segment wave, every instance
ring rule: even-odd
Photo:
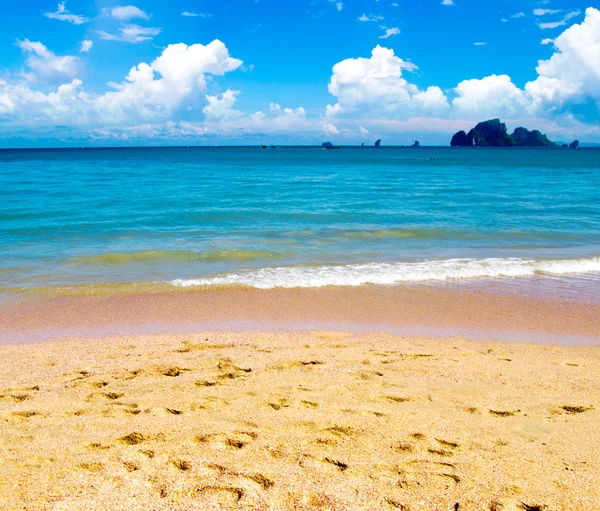
[[[277,288],[340,286],[357,286],[365,284],[393,284],[407,282],[441,281],[485,278],[524,277],[538,275],[562,275],[600,272],[600,257],[582,259],[542,260],[511,258],[461,259],[429,260],[414,262],[389,262],[360,264],[283,267],[274,267],[239,271],[207,278],[193,279],[178,279],[171,281],[172,285],[179,287],[244,285],[262,289]]]
[[[288,256],[289,254],[265,250],[235,249],[223,250],[225,249],[217,249],[203,252],[195,251],[145,251],[117,253],[109,253],[91,256],[82,256],[70,259],[70,262],[80,265],[119,265],[137,263],[160,261],[169,261],[188,262],[203,261],[208,262],[231,261],[272,260],[280,259]]]

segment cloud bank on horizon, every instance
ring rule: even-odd
[[[399,141],[416,135],[432,143],[447,143],[449,133],[472,126],[475,121],[498,117],[512,124],[541,129],[558,138],[568,139],[574,135],[591,141],[600,140],[600,10],[592,6],[585,9],[535,8],[529,15],[519,10],[498,21],[500,26],[531,18],[530,30],[539,30],[539,41],[529,49],[532,56],[541,49],[550,54],[515,79],[500,70],[476,78],[460,58],[454,64],[453,74],[467,74],[454,83],[427,83],[427,68],[412,61],[411,49],[400,41],[411,25],[392,14],[352,12],[349,2],[307,1],[306,20],[344,16],[355,30],[372,30],[354,46],[371,49],[361,55],[354,54],[350,44],[319,48],[319,62],[306,50],[306,65],[316,68],[306,84],[302,76],[273,88],[268,85],[279,81],[276,58],[256,66],[236,54],[244,49],[246,59],[261,58],[244,47],[243,41],[257,37],[276,42],[277,36],[263,29],[263,23],[249,24],[245,33],[232,35],[231,45],[216,37],[210,41],[188,43],[168,41],[174,32],[162,25],[149,0],[142,5],[107,5],[95,13],[82,13],[64,2],[38,15],[49,23],[65,23],[55,46],[73,48],[72,54],[60,52],[49,42],[27,37],[15,39],[11,45],[18,53],[12,63],[0,61],[0,139],[5,147],[25,139],[31,142],[52,140],[69,144],[188,143],[254,143],[258,140],[275,139],[280,143],[317,143],[329,136],[352,144],[368,137]],[[177,0],[176,21],[202,23],[220,17],[218,13],[191,12],[191,6]],[[473,33],[469,51],[482,52],[492,46]],[[154,57],[130,62],[126,73],[115,75],[127,56],[133,58],[142,54]],[[444,13],[461,8],[459,2],[438,2],[433,3]],[[94,72],[112,78],[105,82],[94,78]],[[294,59],[302,61],[300,40]],[[416,48],[424,60],[436,59]],[[396,13],[400,6],[395,2],[387,8]],[[351,53],[341,60],[332,56]],[[217,23],[213,30],[227,31]],[[111,61],[111,54],[119,56],[118,62]],[[198,37],[194,30],[186,36]],[[161,47],[158,37],[166,39]]]

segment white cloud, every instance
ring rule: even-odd
[[[543,45],[553,44],[554,43],[554,39],[550,38],[544,38],[541,42],[542,46]]]
[[[373,50],[370,58],[347,59],[334,65],[333,72],[328,88],[329,92],[338,99],[336,104],[327,106],[326,117],[335,117],[367,112],[371,115],[387,117],[407,117],[418,111],[439,114],[448,110],[448,103],[442,91],[437,87],[431,87],[424,91],[406,81],[401,74],[405,71],[416,71],[417,65],[407,62],[394,55],[394,50],[377,46]]]
[[[441,3],[441,5],[451,6],[455,5],[453,1],[454,0],[443,0]]]
[[[25,40],[18,44],[25,53],[25,67],[31,79],[62,79],[67,82],[49,93],[35,90],[30,82],[0,80],[0,120],[5,134],[25,130],[29,133],[59,125],[65,125],[102,139],[113,137],[125,140],[145,136],[168,137],[227,136],[310,133],[314,136],[335,128],[341,137],[366,137],[364,130],[389,140],[402,131],[416,133],[456,131],[484,118],[501,117],[513,127],[519,124],[538,128],[549,133],[600,134],[600,128],[576,120],[571,107],[595,101],[600,106],[600,9],[588,8],[583,21],[568,28],[552,41],[552,56],[538,63],[536,76],[522,88],[516,86],[507,75],[496,75],[462,81],[454,89],[445,92],[435,86],[421,88],[409,81],[410,73],[418,69],[416,65],[395,55],[393,50],[376,46],[368,58],[349,58],[334,65],[328,90],[336,99],[327,107],[323,118],[307,118],[304,108],[284,108],[275,102],[266,111],[247,114],[235,110],[239,91],[224,87],[222,95],[208,92],[210,74],[221,75],[242,67],[242,61],[231,58],[225,45],[218,40],[206,45],[170,45],[152,63],[135,65],[121,82],[111,84],[112,90],[102,94],[87,92],[78,78],[78,56],[57,56],[42,44]],[[187,119],[195,111],[201,120],[194,122],[177,121],[184,111]]]
[[[542,29],[553,29],[562,26],[566,25],[568,21],[575,17],[579,16],[581,13],[580,9],[569,13],[565,15],[560,21],[540,23],[537,25]]]
[[[66,0],[58,4],[56,12],[48,12],[44,14],[45,17],[62,21],[66,21],[72,23],[76,25],[80,25],[89,21],[91,19],[81,15],[73,14],[68,10],[66,8]]]
[[[587,8],[584,22],[572,26],[566,30],[554,40],[555,52],[550,59],[539,61],[537,69],[539,77],[525,86],[526,91],[532,96],[534,109],[547,109],[554,110],[560,108],[569,102],[582,102],[588,98],[595,100],[600,106],[600,10],[593,8]]]
[[[336,0],[328,0],[329,3],[334,4],[338,12],[342,10],[343,8],[343,2]]]
[[[508,75],[492,75],[481,79],[466,80],[458,84],[454,91],[457,96],[452,102],[453,114],[458,117],[469,119],[497,117],[513,117],[522,113],[527,105],[527,99],[523,91],[514,85]]]
[[[403,71],[415,71],[416,66],[395,56],[392,50],[379,47],[375,48],[370,59],[347,59],[335,65],[329,86],[329,92],[338,99],[336,104],[327,106],[325,115],[330,118],[359,117],[368,115],[382,119],[400,120],[418,116],[427,117],[445,115],[458,119],[480,119],[488,117],[523,118],[535,116],[543,118],[559,114],[565,116],[570,106],[591,100],[596,101],[600,109],[600,9],[588,8],[584,22],[572,26],[555,39],[544,40],[544,44],[553,44],[555,49],[550,59],[539,61],[537,69],[538,76],[523,88],[517,87],[508,75],[493,75],[478,79],[463,80],[453,90],[454,99],[449,104],[446,95],[437,87],[430,87],[423,92],[404,78]]]
[[[327,123],[322,126],[322,130],[324,131],[326,135],[338,135],[341,133],[340,132],[336,126],[332,124],[328,123]]]
[[[26,65],[38,76],[47,80],[57,80],[75,77],[78,71],[79,59],[74,56],[57,56],[44,45],[40,42],[35,42],[26,40],[17,42],[17,46],[23,51],[27,53]]]
[[[485,42],[475,42],[474,45],[477,46],[485,46],[488,44]]]
[[[383,20],[384,18],[383,16],[370,14],[369,15],[363,14],[358,19],[359,21],[366,22],[370,22],[370,21],[374,22],[378,22]]]
[[[370,134],[370,131],[362,126],[359,126],[359,131],[360,135],[366,136],[366,135]]]
[[[149,20],[150,16],[145,12],[137,7],[132,5],[125,6],[117,6],[111,9],[110,13],[112,17],[120,21],[127,21],[138,18],[140,19]]]
[[[242,116],[242,112],[232,109],[237,97],[241,92],[228,89],[227,91],[219,95],[207,95],[206,98],[208,102],[207,106],[203,108],[203,112],[209,120],[223,119],[224,120],[238,118]]]
[[[547,9],[543,9],[537,8],[539,9],[534,9],[533,14],[536,16],[542,16],[550,14],[556,14],[562,12],[562,10]]]
[[[384,35],[379,36],[380,39],[386,39],[394,35],[399,35],[400,31],[398,27],[391,28],[383,27],[386,30]]]
[[[181,13],[182,16],[187,17],[197,17],[200,15],[198,14],[193,12],[185,11]]]
[[[153,27],[145,27],[135,24],[128,24],[118,28],[119,34],[113,34],[103,31],[97,31],[98,35],[105,40],[110,40],[126,42],[137,44],[138,43],[151,40],[161,32],[161,28]]]
[[[5,121],[5,125],[26,126],[58,123],[62,124],[115,126],[169,120],[174,113],[203,99],[202,95],[207,89],[206,74],[221,76],[240,67],[243,61],[230,57],[226,46],[218,39],[205,46],[200,44],[191,45],[177,44],[168,46],[159,57],[150,64],[143,63],[133,66],[123,82],[110,84],[114,90],[98,95],[85,93],[81,80],[76,79],[59,87],[55,92],[47,94],[32,90],[24,83],[0,83],[0,120]],[[71,75],[77,70],[73,58],[57,57],[42,44],[23,41],[19,45],[35,59],[27,64],[39,74],[52,74]],[[2,118],[8,114],[12,114],[10,118]]]
[[[522,18],[526,16],[524,12],[518,12],[510,16],[511,18],[516,19]]]
[[[89,40],[85,39],[87,40],[82,41],[80,48],[80,53],[86,53],[90,51],[93,46],[93,41]]]

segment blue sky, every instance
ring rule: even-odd
[[[512,129],[518,125],[542,129],[554,139],[600,141],[600,5],[561,0],[522,1],[428,0],[292,0],[210,0],[66,1],[31,0],[0,7],[0,146],[262,143],[317,143],[330,139],[340,143],[357,143],[382,138],[389,143],[403,144],[418,138],[424,143],[446,144],[454,130],[471,128],[479,120],[500,116]]]

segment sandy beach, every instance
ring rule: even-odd
[[[337,332],[316,331],[303,333],[210,333],[128,336],[99,339],[72,338],[48,342],[0,346],[0,508],[10,510],[169,510],[240,509],[265,510],[531,510],[596,510],[600,499],[599,451],[600,347],[569,347],[397,337],[385,333],[364,335]]]

